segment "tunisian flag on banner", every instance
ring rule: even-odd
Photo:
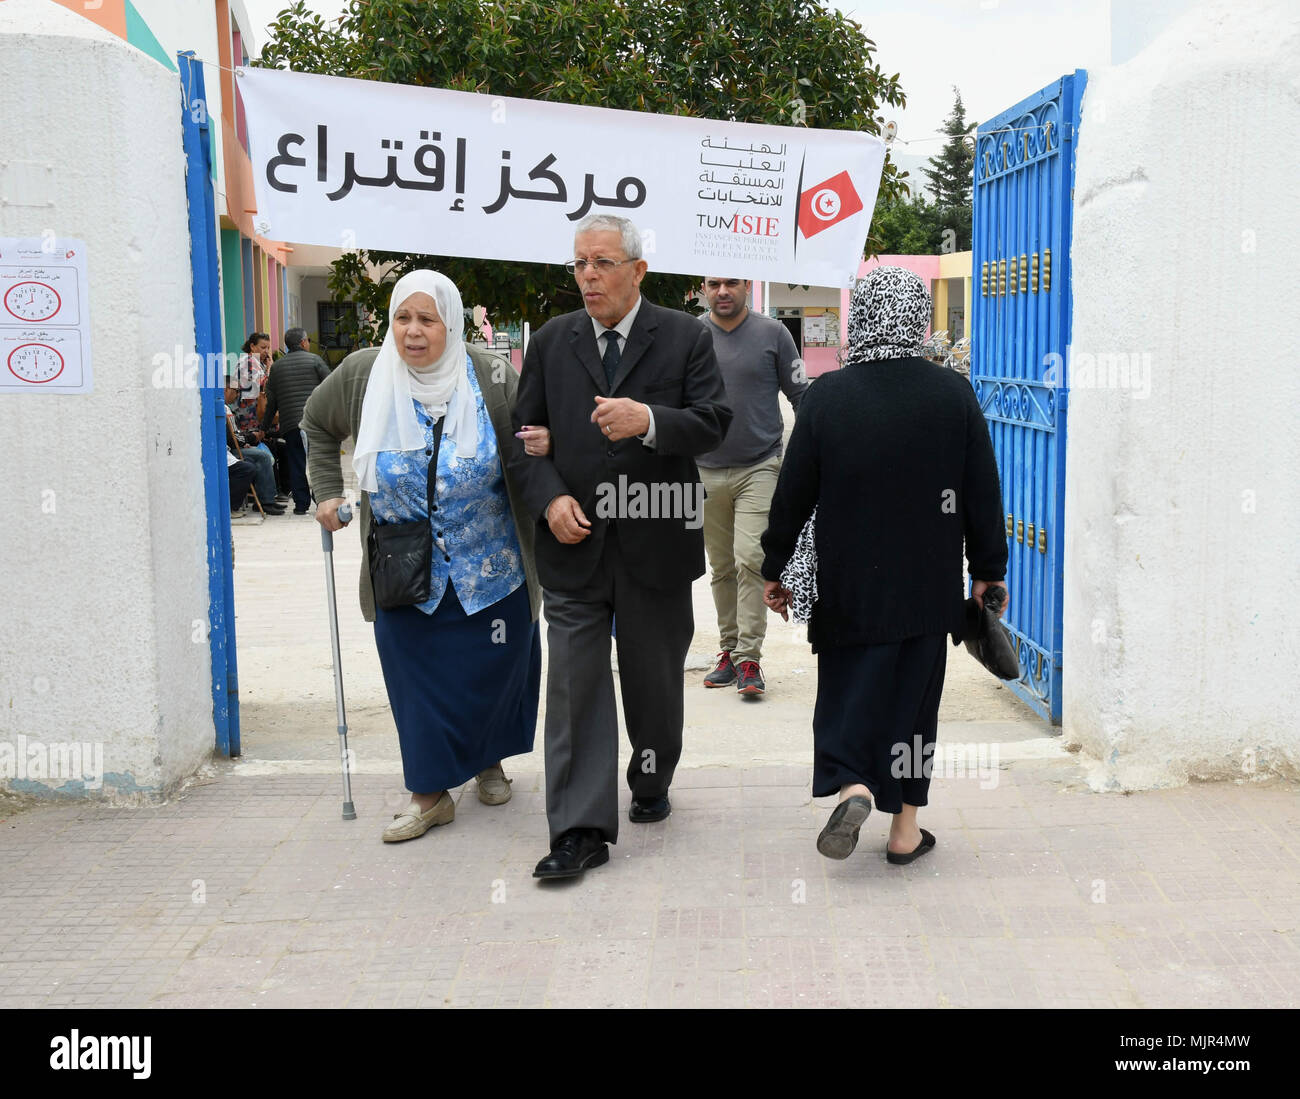
[[[847,171],[842,171],[832,177],[801,192],[798,211],[799,230],[805,238],[809,238],[862,211],[864,207]]]

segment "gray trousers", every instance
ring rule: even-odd
[[[619,737],[610,658],[611,620],[615,617],[624,719],[633,753],[625,777],[635,799],[666,795],[682,752],[684,662],[694,629],[690,582],[669,590],[645,587],[628,571],[613,528],[609,529],[599,568],[581,591],[544,590],[548,654],[545,750],[547,815],[552,846],[562,833],[574,828],[598,828],[608,842],[617,842],[619,823],[617,782]]]

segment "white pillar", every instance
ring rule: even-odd
[[[1099,786],[1137,788],[1208,778],[1300,773],[1300,403],[1297,325],[1289,310],[1300,226],[1295,199],[1300,121],[1300,13],[1291,2],[1215,0],[1185,13],[1131,62],[1089,74],[1078,149],[1073,252],[1074,308],[1066,502],[1063,732],[1093,758]]]
[[[8,169],[0,180],[0,236],[81,237],[87,245],[94,390],[88,395],[0,394],[5,500],[0,530],[0,787],[32,795],[165,792],[211,755],[214,740],[207,641],[207,578],[203,480],[199,448],[199,393],[193,388],[155,388],[156,355],[168,364],[195,349],[178,78],[136,49],[61,6],[36,0],[6,0],[0,8],[0,108]],[[74,744],[84,773],[68,775]],[[84,760],[102,759],[102,783]]]

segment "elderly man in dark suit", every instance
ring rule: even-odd
[[[514,419],[518,429],[547,427],[551,436],[548,454],[532,456],[521,443],[510,460],[537,523],[536,556],[547,618],[549,659],[545,736],[547,803],[551,850],[533,872],[537,878],[573,877],[608,860],[607,842],[617,841],[617,720],[609,653],[611,618],[615,616],[624,717],[633,751],[626,778],[633,795],[629,819],[637,824],[662,820],[670,814],[669,788],[682,748],[684,660],[694,629],[690,584],[705,570],[701,507],[703,494],[694,457],[718,447],[732,418],[710,336],[692,315],[652,305],[639,294],[646,268],[638,229],[627,219],[596,215],[577,225],[572,263],[585,308],[548,321],[531,339],[523,364]]]

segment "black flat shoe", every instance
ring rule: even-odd
[[[546,879],[568,878],[580,876],[588,869],[607,863],[609,858],[608,847],[597,829],[572,829],[562,835],[553,847],[551,853],[538,863],[533,873],[533,878]]]
[[[887,850],[887,861],[892,864],[899,865],[907,864],[913,861],[935,846],[936,842],[935,837],[925,829],[920,829],[922,838],[920,844],[911,853],[897,853]]]
[[[853,795],[836,806],[817,840],[817,850],[825,857],[842,860],[852,853],[857,843],[860,828],[869,815],[872,806],[870,799],[861,795]]]
[[[636,823],[649,823],[661,821],[667,818],[671,812],[671,804],[668,797],[664,795],[656,798],[640,799],[633,799],[628,814],[629,821]]]

